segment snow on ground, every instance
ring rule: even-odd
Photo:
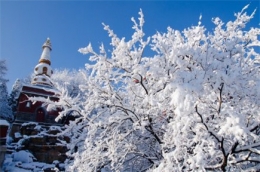
[[[35,137],[45,135],[49,135],[45,129],[41,130],[41,126],[34,122],[30,122],[22,124],[22,127],[31,126],[36,126],[33,128],[40,131],[35,135],[28,135],[30,136],[24,135],[22,136],[20,132],[16,132],[15,134],[15,138],[22,138],[16,143],[12,144],[12,139],[11,137],[7,137],[10,141],[7,142],[9,151],[9,153],[7,152],[5,156],[5,159],[2,165],[2,169],[0,166],[0,172],[29,172],[56,171],[60,171],[57,167],[61,168],[59,169],[64,169],[65,165],[64,164],[59,162],[60,161],[54,161],[53,164],[49,164],[42,162],[37,162],[37,160],[30,151],[24,150],[20,150],[23,146],[22,141],[23,143],[23,140],[29,137]],[[51,126],[49,130],[47,131],[59,130],[57,131],[62,131],[59,126]],[[13,153],[10,151],[14,151]]]
[[[47,164],[42,162],[38,162],[32,161],[36,159],[34,157],[30,152],[23,150],[21,150],[21,151],[10,154],[6,154],[5,159],[5,160],[3,163],[2,169],[0,169],[0,171],[7,172],[37,172],[42,171],[48,169],[50,169],[54,171],[59,171],[55,166],[55,164]]]

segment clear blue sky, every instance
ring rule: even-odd
[[[259,27],[260,19],[259,9],[260,5],[258,0],[208,1],[116,1],[63,1],[59,0],[53,1],[49,0],[43,1],[34,1],[30,0],[26,1],[20,1],[0,0],[0,58],[7,60],[8,73],[5,77],[10,80],[8,84],[9,92],[16,78],[23,78],[29,76],[32,72],[40,57],[42,51],[41,47],[47,37],[50,37],[53,49],[51,56],[52,68],[64,68],[75,69],[84,68],[84,64],[88,62],[88,57],[78,53],[78,49],[87,46],[90,41],[95,51],[102,42],[106,45],[110,42],[107,32],[103,30],[102,22],[109,25],[119,37],[123,37],[130,38],[133,31],[131,28],[133,24],[130,17],[134,17],[137,21],[139,9],[142,9],[145,19],[144,29],[146,36],[150,36],[157,32],[166,32],[168,26],[177,30],[182,30],[193,25],[197,25],[201,13],[202,15],[202,23],[210,32],[214,28],[211,19],[214,17],[219,17],[225,22],[235,19],[234,13],[240,11],[246,5],[251,3],[247,13],[252,13],[255,8],[258,8],[255,17],[249,24],[250,27]]]

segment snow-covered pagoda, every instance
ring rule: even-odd
[[[52,49],[51,42],[49,38],[48,38],[42,47],[43,50],[39,60],[39,63],[35,66],[34,71],[34,76],[32,77],[31,84],[23,85],[20,92],[17,103],[17,109],[15,114],[15,122],[21,123],[22,122],[27,122],[32,121],[30,122],[49,123],[56,123],[55,119],[60,111],[58,110],[46,111],[46,105],[40,101],[43,98],[48,98],[53,101],[58,101],[59,92],[54,86],[51,80],[51,76],[53,73],[51,66],[50,53]],[[28,99],[31,97],[37,97],[39,101],[33,102]]]
[[[48,38],[41,48],[43,49],[38,63],[34,69],[34,74],[31,80],[31,83],[23,84],[19,85],[19,90],[15,98],[17,103],[14,114],[15,119],[11,127],[11,131],[9,135],[13,138],[11,145],[17,145],[15,146],[11,146],[9,152],[13,152],[13,154],[25,154],[22,151],[26,150],[33,157],[33,161],[43,162],[51,164],[54,162],[65,162],[67,149],[65,142],[68,142],[70,139],[64,135],[61,136],[56,134],[63,130],[63,126],[61,122],[56,122],[55,119],[61,110],[57,108],[54,110],[47,109],[46,100],[59,101],[60,91],[57,90],[51,80],[51,77],[53,73],[51,66],[50,53],[52,49],[50,39]]]

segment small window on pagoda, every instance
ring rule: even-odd
[[[36,67],[35,70],[36,72],[38,69],[38,67]]]
[[[47,75],[47,69],[48,71],[47,67],[43,67],[43,73]]]
[[[44,78],[42,78],[42,81],[46,81],[46,79]]]
[[[37,78],[34,78],[34,81],[37,81]]]
[[[31,106],[31,102],[29,101],[27,101],[26,106],[26,108],[30,108]]]

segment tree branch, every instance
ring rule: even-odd
[[[224,171],[226,171],[225,167],[226,169],[229,154],[226,155],[226,153],[224,147],[224,139],[223,137],[220,143],[220,147],[223,155],[223,158],[221,166],[222,171],[226,172]]]
[[[198,112],[198,108],[196,104],[195,109],[196,113],[197,113],[201,120],[201,122],[205,127],[206,129],[210,134],[211,135],[220,143],[221,142],[219,138],[216,136],[218,135],[216,135],[211,131],[210,131],[208,127],[204,121],[202,115]]]
[[[161,140],[154,131],[152,126],[151,125],[151,124],[147,126],[145,126],[146,130],[150,132],[155,138],[158,142],[160,144],[164,143],[161,141]]]
[[[164,87],[160,89],[155,92],[154,95],[163,90],[166,88],[167,82],[165,82],[163,86]]]
[[[139,74],[138,74],[141,78],[140,85],[141,83],[141,85],[144,89],[147,95],[148,95],[148,91],[144,85],[143,84],[143,77]]]
[[[219,92],[220,90],[219,96],[219,100],[218,113],[219,114],[221,110],[222,100],[222,95],[224,84],[225,83],[221,83],[220,85]]]

